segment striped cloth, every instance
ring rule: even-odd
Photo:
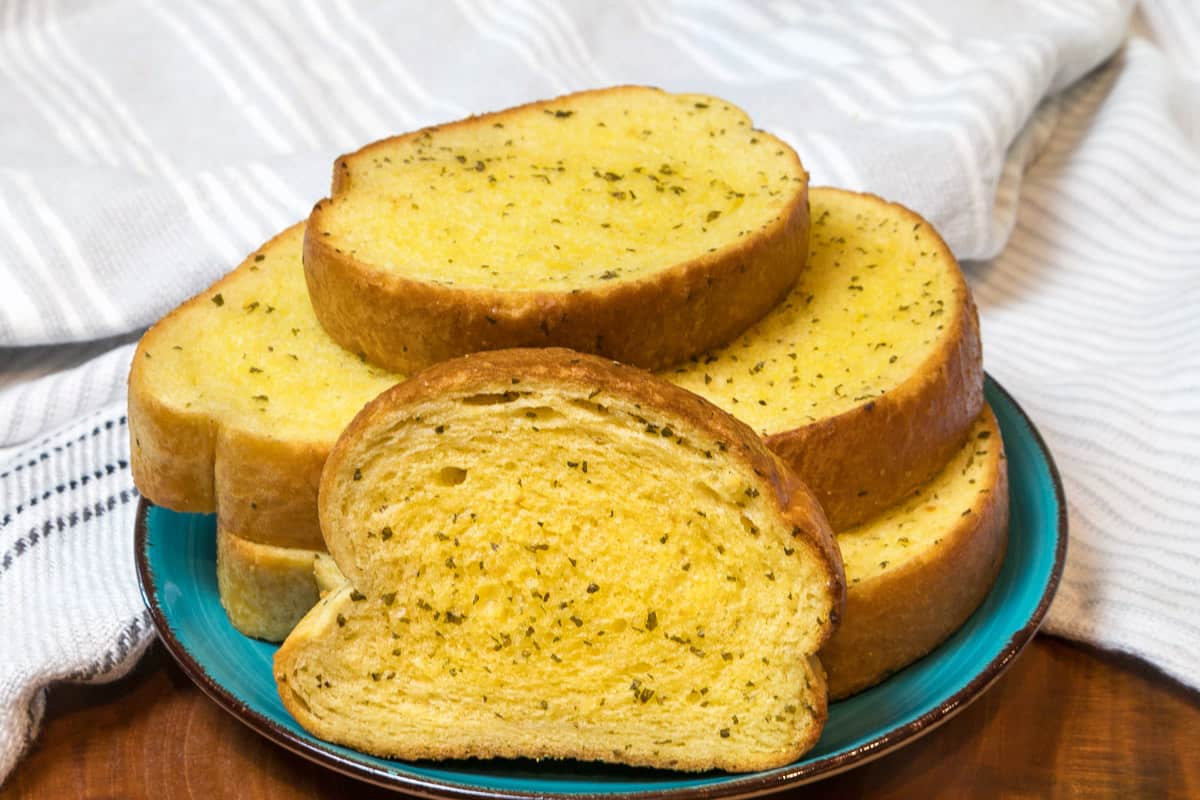
[[[1053,633],[1138,655],[1182,682],[1200,687],[1200,156],[1200,13],[1186,0],[1153,2],[1134,10],[1120,0],[992,3],[985,0],[888,0],[876,3],[682,3],[432,2],[422,5],[331,0],[169,3],[152,0],[6,0],[0,11],[0,781],[34,737],[52,681],[110,681],[129,669],[152,636],[136,588],[130,541],[137,495],[130,479],[123,400],[131,343],[145,326],[222,274],[323,195],[335,155],[388,133],[581,88],[632,81],[726,96],[796,146],[816,182],[869,190],[910,205],[936,223],[965,265],[983,316],[987,367],[1029,410],[1057,455],[1069,498],[1073,541],[1064,581],[1046,627]]]

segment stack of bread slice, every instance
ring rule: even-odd
[[[279,642],[318,599],[312,569],[314,553],[326,550],[317,519],[317,490],[324,461],[341,430],[368,401],[404,377],[373,366],[335,344],[318,325],[306,292],[301,262],[304,225],[294,226],[263,245],[233,272],[168,315],[147,332],[137,348],[128,383],[133,477],[142,494],[156,503],[182,512],[217,512],[218,576],[221,599],[235,627],[249,635]]]
[[[928,652],[964,622],[986,594],[1004,556],[1008,504],[1002,441],[984,396],[977,314],[958,265],[937,232],[915,213],[871,195],[813,188],[793,151],[719,98],[623,87],[573,95],[382,141],[336,161],[332,196],[318,203],[309,221],[279,234],[223,279],[151,328],[138,347],[129,379],[134,480],[147,499],[179,511],[217,512],[218,588],[232,624],[245,634],[279,642],[309,613],[276,662],[281,694],[297,718],[320,735],[377,753],[407,757],[490,755],[570,756],[685,769],[757,769],[793,759],[815,741],[824,717],[825,673],[807,660],[818,645],[832,699],[859,692]],[[648,529],[679,540],[676,498],[724,520],[731,499],[718,491],[689,501],[688,460],[627,444],[627,419],[593,410],[607,392],[617,405],[643,405],[643,426],[668,440],[714,437],[710,425],[677,435],[698,416],[774,453],[750,472],[776,470],[787,497],[816,497],[824,511],[804,511],[803,541],[821,541],[828,520],[845,563],[845,614],[836,628],[841,562],[812,547],[785,580],[807,603],[794,628],[772,632],[793,644],[756,655],[791,664],[740,678],[753,684],[786,676],[802,689],[769,731],[718,726],[715,747],[654,746],[676,700],[705,710],[676,716],[682,736],[707,725],[733,701],[651,686],[643,675],[625,683],[638,708],[612,716],[581,701],[577,685],[521,663],[509,677],[542,685],[534,737],[587,729],[587,747],[547,750],[474,712],[444,715],[449,684],[433,679],[399,696],[386,684],[408,629],[384,624],[398,612],[380,597],[427,603],[462,580],[460,559],[441,545],[455,539],[427,487],[458,497],[469,488],[480,508],[520,510],[530,495],[490,489],[524,479],[521,464],[481,485],[479,442],[493,436],[496,451],[529,452],[529,470],[557,451],[529,430],[506,427],[519,406],[533,430],[562,428],[623,455],[629,486],[660,483],[661,520],[602,527],[603,538],[581,536],[598,504],[637,504],[638,492],[596,487],[595,458],[562,458],[592,488],[566,487],[555,519],[564,544],[598,546],[612,556],[604,568],[639,571],[621,558]],[[373,541],[349,544],[387,526],[396,543],[409,541],[381,513],[413,531],[443,532],[426,551],[443,555],[441,577]],[[427,729],[439,720],[481,727],[435,751],[421,750],[410,724]],[[780,520],[738,512],[730,531],[761,549]],[[444,361],[474,351],[558,346],[594,353],[655,372],[616,368],[548,348]],[[430,413],[446,433],[472,430],[466,445],[445,434],[420,444],[396,433]],[[416,480],[424,468],[423,502],[392,505],[392,483]],[[680,565],[644,565],[646,586],[674,586]],[[537,373],[552,396],[529,406],[516,380]],[[597,383],[581,398],[567,385],[581,358]],[[362,440],[387,418],[394,424],[370,456]],[[558,596],[567,574],[550,570],[554,585],[529,588]],[[491,386],[497,357],[513,384]],[[477,623],[480,615],[439,607],[441,615]],[[415,637],[465,635],[459,624]],[[719,450],[722,475],[743,468]],[[499,536],[504,527],[472,525],[473,534]],[[340,658],[361,631],[363,652]],[[706,410],[680,419],[678,401]],[[655,643],[643,656],[670,661]],[[361,708],[388,708],[387,723]],[[523,568],[542,569],[534,549]],[[446,395],[451,383],[474,399]],[[347,466],[350,449],[365,462]],[[489,712],[523,713],[511,704]]]

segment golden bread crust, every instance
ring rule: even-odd
[[[216,493],[213,466],[215,462],[215,425],[207,415],[183,413],[163,403],[143,377],[139,367],[144,356],[143,348],[168,317],[158,323],[146,333],[135,352],[128,380],[128,401],[127,416],[130,434],[131,469],[135,485],[143,496],[159,505],[181,512],[210,513],[216,509]]]
[[[934,548],[903,564],[856,583],[851,573],[843,624],[818,655],[827,669],[830,697],[838,700],[877,684],[896,671],[927,654],[962,625],[986,597],[1002,565],[1007,544],[1009,503],[1006,463],[1000,432],[991,408],[985,407],[984,413],[990,433],[988,462],[977,482],[988,490],[977,493],[969,511],[944,533]]]
[[[782,457],[818,497],[834,530],[841,531],[876,515],[934,476],[958,449],[983,407],[983,370],[978,312],[960,270],[953,270],[957,307],[947,311],[947,327],[935,351],[901,385],[846,412],[786,431],[773,432],[767,436],[767,445]],[[924,225],[936,248],[952,263],[958,265],[945,242],[925,220],[907,208],[874,196],[821,187],[813,192],[851,194],[882,205],[916,225]]]
[[[797,156],[787,144],[764,133],[760,136],[789,154],[801,183],[785,210],[768,225],[713,252],[633,280],[613,281],[611,285],[560,292],[517,292],[449,287],[384,272],[340,250],[322,235],[323,214],[339,193],[351,189],[335,168],[333,197],[319,202],[313,210],[305,240],[304,263],[314,310],[329,335],[344,347],[390,369],[406,373],[468,352],[509,348],[560,346],[600,355],[645,368],[664,368],[728,341],[764,315],[787,294],[806,262],[809,228],[807,176]],[[437,130],[494,123],[519,112],[589,95],[648,91],[643,87],[617,87],[547,100],[439,126]],[[368,145],[350,157],[358,157],[395,141],[414,139],[423,130]]]
[[[217,536],[217,579],[220,600],[232,625],[245,635],[273,642],[283,641],[299,621],[318,600],[318,589],[313,567],[317,551],[295,548],[279,547],[252,542],[218,527]]]
[[[238,429],[217,415],[177,408],[164,402],[157,387],[144,374],[148,353],[160,349],[162,338],[188,308],[209,303],[212,296],[239,279],[239,273],[253,264],[253,255],[239,267],[167,315],[146,332],[135,351],[128,380],[128,417],[131,440],[131,467],[136,487],[152,502],[179,511],[218,514],[220,525],[228,532],[245,539],[283,547],[324,549],[316,512],[317,491],[321,469],[333,441],[308,441],[277,438]],[[259,249],[266,250],[279,240],[297,232],[299,225],[282,232]]]

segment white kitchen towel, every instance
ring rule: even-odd
[[[386,134],[582,88],[628,82],[726,96],[794,145],[817,183],[869,190],[908,204],[936,223],[966,267],[983,316],[986,366],[1030,411],[1058,458],[1070,504],[1072,541],[1067,570],[1046,630],[1140,656],[1182,682],[1200,687],[1200,195],[1200,13],[1188,0],[1154,2],[1135,10],[1122,1],[993,3],[986,0],[893,0],[873,3],[707,2],[318,2],[9,1],[0,4],[0,781],[35,735],[48,685],[58,680],[108,680],[126,671],[150,638],[130,558],[135,492],[129,476],[123,398],[130,345],[142,328],[219,276],[324,195],[334,156]]]

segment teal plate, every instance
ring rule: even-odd
[[[750,774],[689,774],[577,762],[492,761],[404,762],[381,759],[317,739],[301,728],[283,708],[272,676],[272,658],[277,646],[245,637],[231,626],[219,602],[215,574],[215,517],[175,513],[143,501],[137,518],[136,549],[142,592],[164,644],[185,671],[215,701],[254,730],[290,750],[343,773],[384,786],[431,797],[474,798],[546,797],[711,798],[757,795],[816,780],[864,763],[910,742],[951,717],[984,692],[998,678],[1033,637],[1053,597],[1063,566],[1067,541],[1066,508],[1061,483],[1049,451],[1026,415],[1005,391],[989,377],[985,394],[999,421],[1008,457],[1011,509],[1008,554],[994,587],[981,607],[956,634],[929,655],[874,688],[832,705],[822,739],[803,759],[782,768]]]

